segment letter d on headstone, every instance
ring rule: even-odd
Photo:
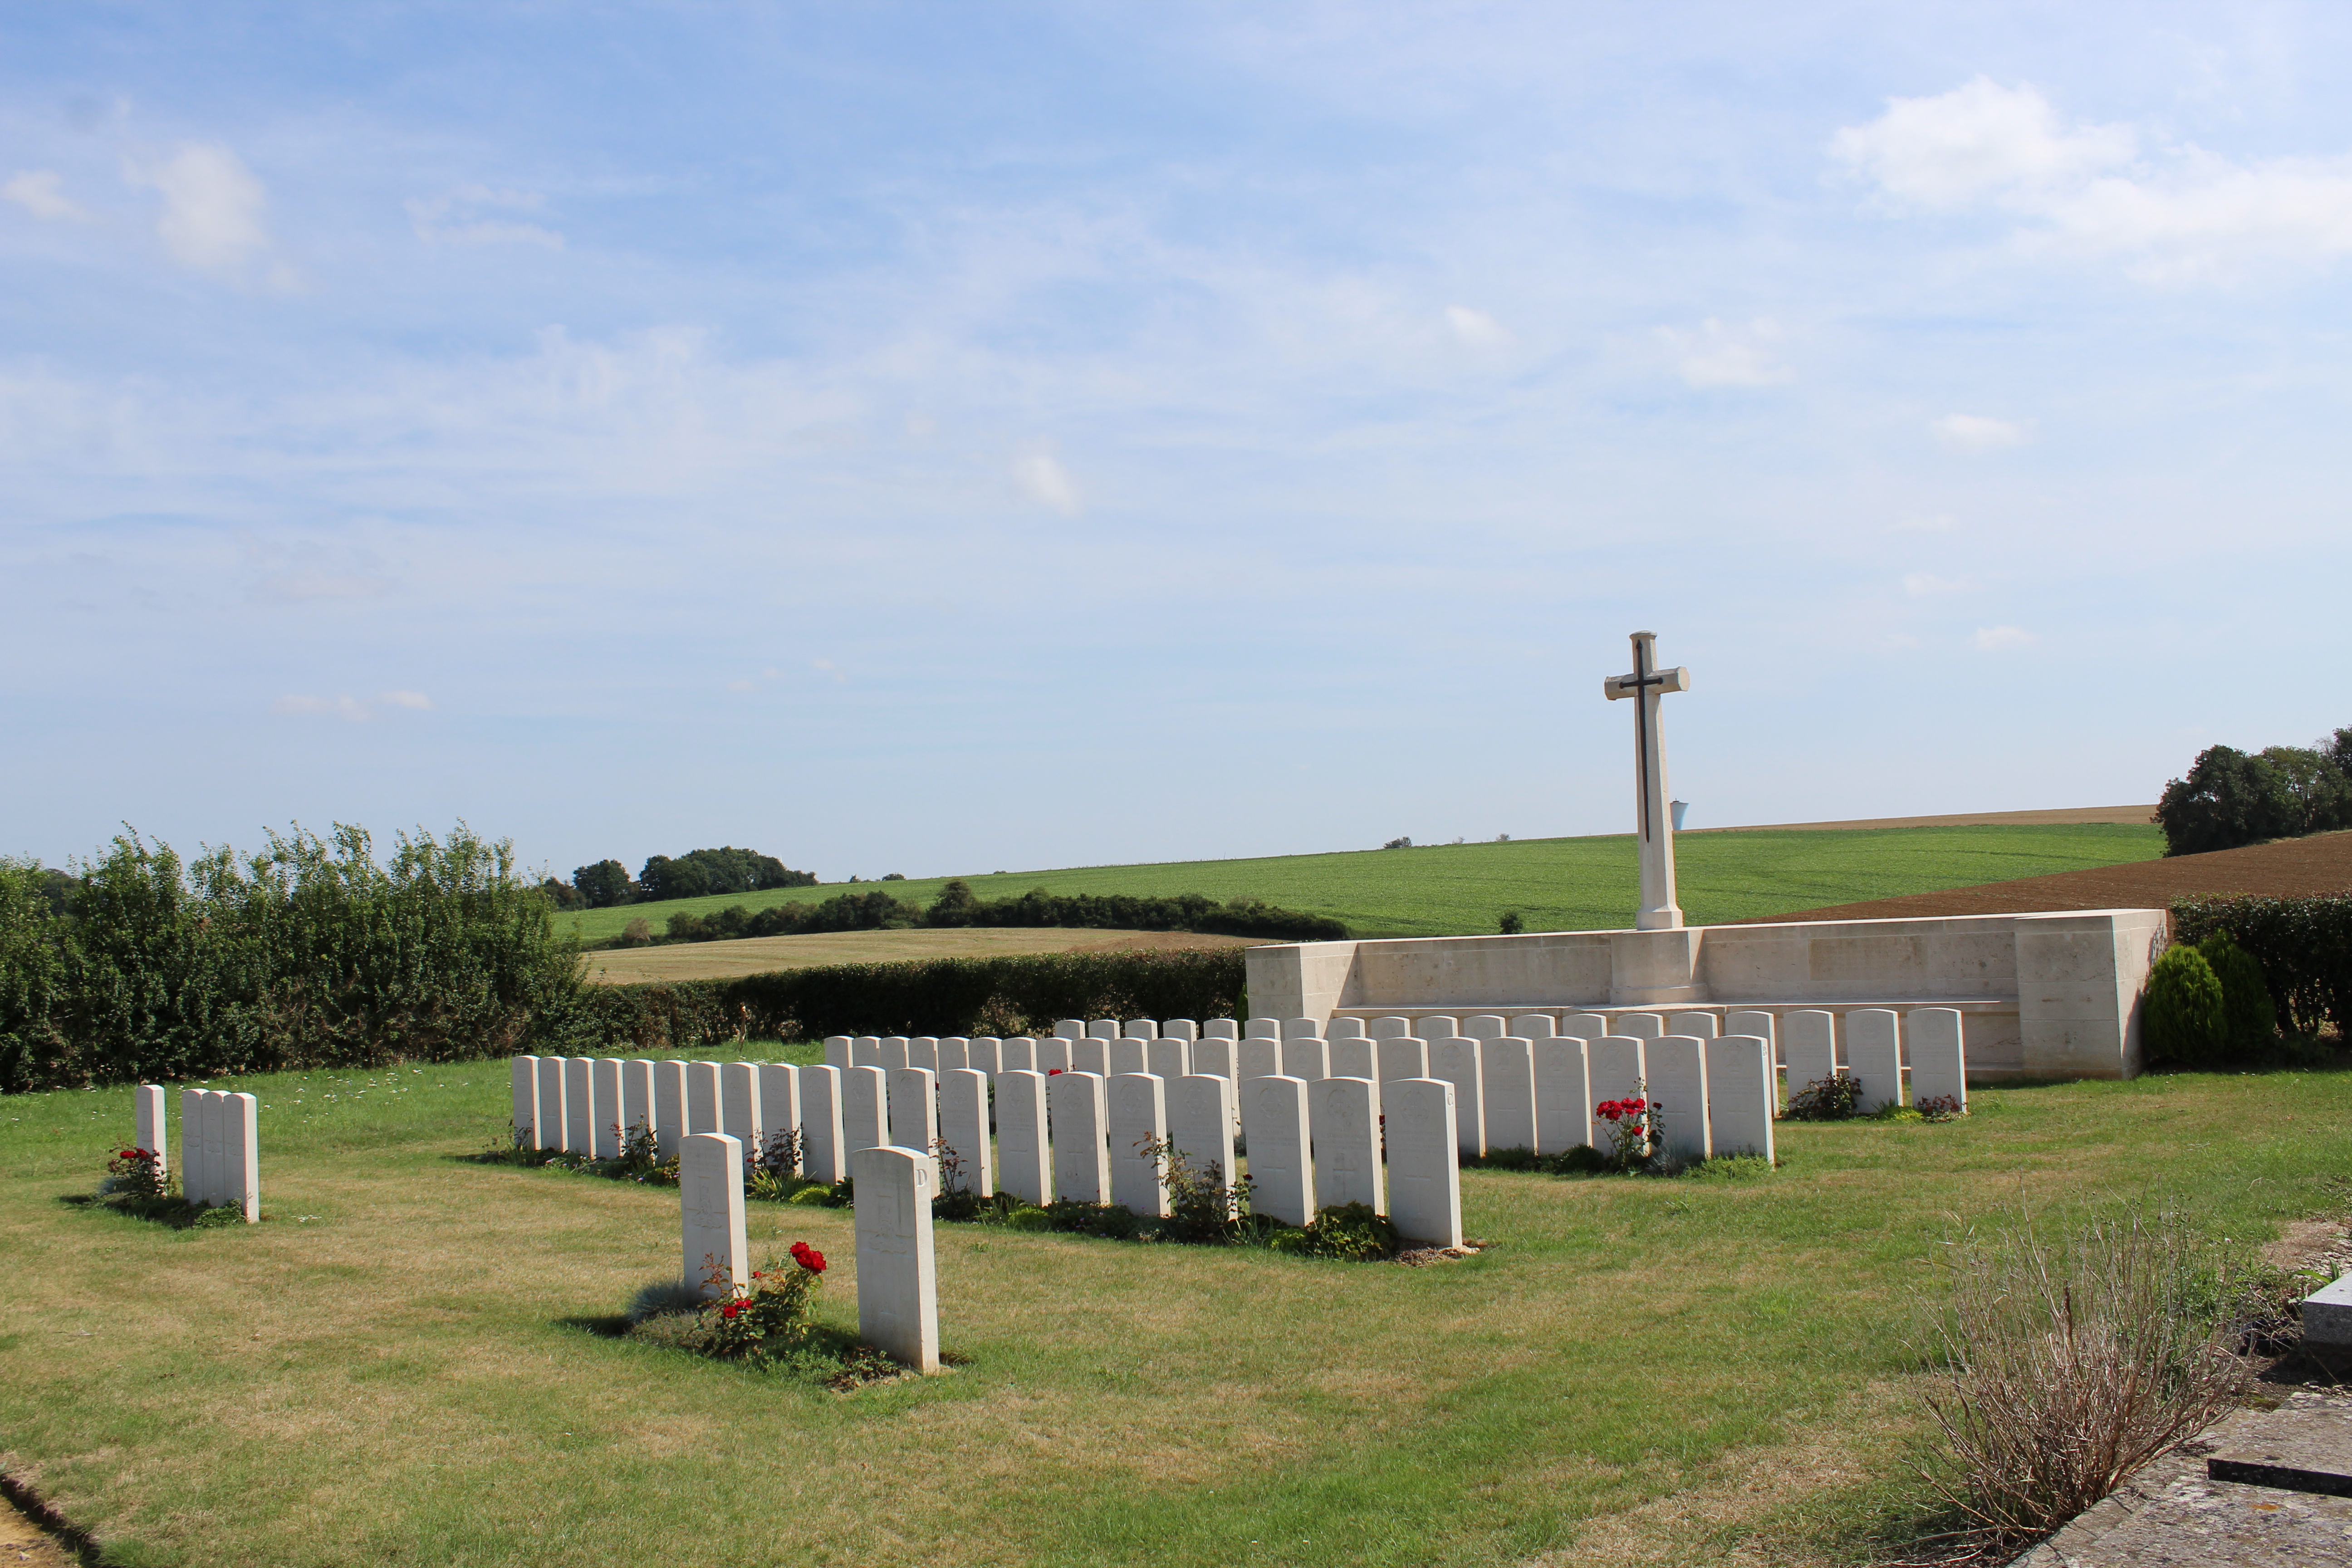
[[[911,1150],[879,1145],[854,1152],[849,1162],[857,1199],[855,1205],[860,1338],[901,1363],[924,1373],[939,1370],[936,1278],[931,1213],[933,1170],[930,1159]]]

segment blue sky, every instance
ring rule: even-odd
[[[1631,817],[1629,714],[1600,695],[1641,626],[1695,682],[1667,705],[1673,784],[1703,825],[2150,800],[2203,744],[2300,742],[2352,719],[2346,473],[2352,234],[2352,11],[2299,5],[19,5],[0,13],[0,671],[8,746],[0,850],[62,861],[130,824],[178,844],[257,842],[263,824],[474,825],[554,868],[733,842],[839,879],[1624,830]]]

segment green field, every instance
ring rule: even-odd
[[[622,1568],[659,1561],[891,1564],[1514,1564],[1553,1550],[1567,1563],[1858,1564],[1911,1494],[1904,1445],[1922,1430],[1920,1373],[1903,1339],[1945,1238],[2021,1199],[2040,1206],[2179,1195],[2209,1235],[2251,1248],[2294,1217],[2340,1211],[2352,1152],[2352,1072],[2188,1076],[1978,1090],[1960,1122],[1784,1125],[1782,1169],[1738,1180],[1571,1179],[1475,1171],[1463,1178],[1467,1230],[1496,1244],[1477,1258],[1425,1269],[941,1226],[937,1237],[942,1345],[963,1362],[943,1376],[839,1395],[610,1336],[606,1325],[635,1286],[679,1267],[677,1193],[464,1160],[506,1130],[506,1065],[494,1061],[361,1074],[261,1077],[264,1225],[183,1232],[74,1205],[132,1122],[127,1088],[0,1099],[0,1235],[14,1263],[0,1281],[0,1463],[125,1565],[466,1563],[471,1568]],[[755,1248],[805,1238],[832,1256],[822,1315],[855,1324],[855,1248],[849,1212],[752,1205]]]
[[[1625,835],[1242,859],[1065,868],[965,876],[981,898],[1005,899],[1041,886],[1055,893],[1173,896],[1195,892],[1221,900],[1247,897],[1339,920],[1360,937],[1491,933],[1504,910],[1520,910],[1530,931],[1607,929],[1630,923],[1637,899],[1634,838]],[[1738,832],[1686,835],[1676,839],[1679,895],[1688,921],[1701,924],[2158,858],[2164,839],[2154,826],[2075,825]],[[846,889],[832,885],[629,906],[567,916],[584,942],[616,937],[631,919],[643,917],[659,931],[670,913],[822,900]],[[928,904],[949,878],[858,885]]]

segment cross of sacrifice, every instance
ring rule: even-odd
[[[1662,670],[1655,668],[1654,633],[1641,630],[1631,635],[1634,668],[1630,674],[1604,679],[1604,695],[1608,700],[1635,699],[1637,816],[1641,900],[1635,925],[1640,930],[1672,930],[1683,926],[1683,915],[1675,900],[1675,879],[1659,700],[1664,693],[1689,690],[1689,676],[1685,667]]]

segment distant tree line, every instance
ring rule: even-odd
[[[2157,812],[2169,857],[2230,848],[2259,841],[2352,828],[2352,726],[2308,747],[2273,746],[2252,755],[2221,744],[2207,749],[2197,756],[2186,778],[2168,781]]]
[[[649,930],[622,939],[621,946],[658,940],[683,942],[865,930],[970,927],[1073,928],[1184,931],[1293,940],[1339,940],[1349,934],[1339,921],[1245,899],[1222,903],[1197,893],[1160,899],[1122,895],[1055,895],[1040,889],[1012,899],[983,900],[961,879],[949,881],[929,907],[879,890],[839,894],[820,902],[777,904],[755,910],[738,904],[704,916],[682,911],[668,918],[666,938],[655,939]]]
[[[791,869],[774,857],[730,847],[693,850],[680,857],[653,856],[632,880],[624,863],[611,858],[576,868],[570,884],[551,877],[541,882],[541,889],[559,909],[600,909],[636,903],[818,885],[819,879],[814,873]]]

